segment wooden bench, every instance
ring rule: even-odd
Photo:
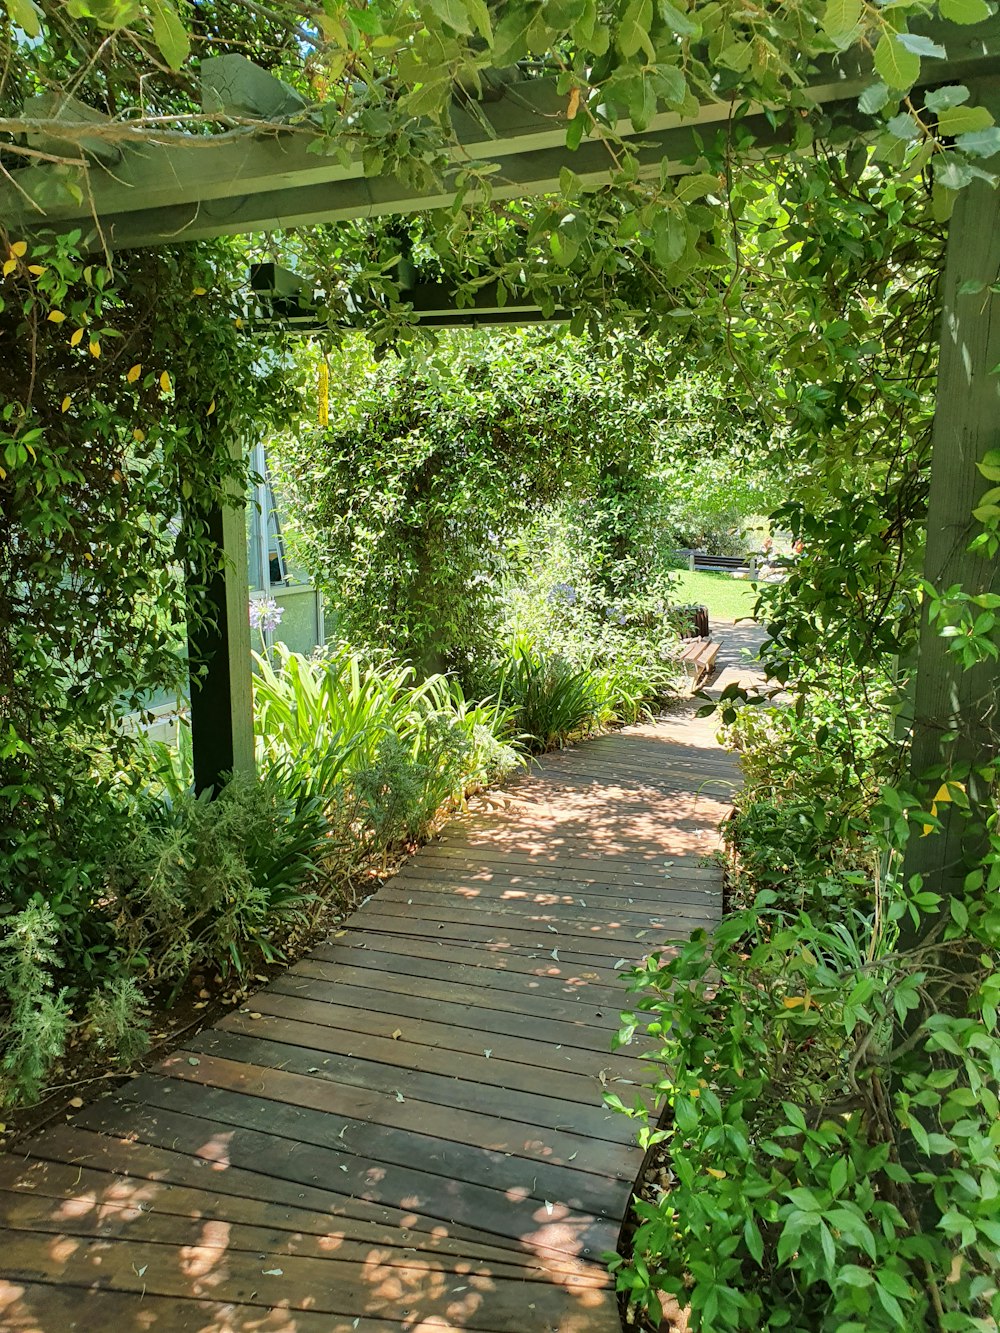
[[[695,687],[712,672],[721,644],[706,637],[692,639],[686,642],[680,659],[686,673]]]

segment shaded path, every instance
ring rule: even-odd
[[[164,1063],[0,1160],[0,1329],[12,1333],[114,1330],[118,1333],[424,1333],[448,1328],[517,1333],[618,1333],[618,1312],[600,1255],[614,1249],[640,1159],[630,1121],[602,1106],[606,1087],[628,1098],[644,1069],[633,1056],[609,1051],[625,992],[617,973],[669,938],[720,918],[721,873],[704,859],[716,846],[735,771],[713,740],[713,727],[687,711],[552,755],[480,811],[453,821],[330,940]]]

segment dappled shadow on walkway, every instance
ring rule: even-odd
[[[161,1065],[0,1161],[0,1328],[16,1333],[117,1329],[121,1333],[424,1333],[448,1329],[617,1333],[617,1307],[601,1256],[614,1248],[640,1158],[630,1121],[603,1106],[607,1089],[629,1099],[645,1068],[631,1052],[610,1053],[625,993],[619,973],[668,941],[719,919],[722,873],[712,860],[734,775],[708,724],[686,711],[548,757],[501,794],[493,794],[417,855],[331,939]]]

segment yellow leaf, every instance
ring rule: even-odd
[[[45,266],[37,265],[29,265],[28,270],[32,275],[39,276],[43,275],[47,270]]]
[[[74,347],[78,346],[84,335],[84,330],[81,328],[74,331],[69,341],[71,346]]]
[[[784,1008],[791,1009],[808,1004],[805,997],[785,997],[783,1001]]]
[[[137,363],[128,370],[126,378],[129,383],[134,383],[139,377],[142,371],[142,367],[141,363]]]
[[[70,395],[66,395],[62,401],[61,406],[61,410],[64,414],[68,410],[71,404],[72,400]]]
[[[196,296],[201,296],[206,294],[207,289],[203,287],[195,287],[193,290],[193,294]]]
[[[720,1180],[726,1178],[727,1174],[724,1170],[715,1169],[710,1167],[706,1169],[707,1173],[714,1178]]]
[[[89,350],[91,355],[96,359],[100,358],[101,352],[100,342],[95,340],[89,343]]]
[[[90,563],[94,562],[93,561],[93,555],[89,552],[85,552],[83,556],[84,560]]]
[[[233,322],[234,326],[238,329],[242,329],[244,326],[244,320],[240,317],[236,317]]]
[[[7,476],[7,472],[0,465],[0,481],[5,480]]]
[[[17,268],[17,259],[7,259],[3,266],[3,276],[6,277]]]
[[[170,377],[168,371],[163,371],[159,378],[159,383],[163,392],[167,393],[171,392],[172,387]]]
[[[20,258],[24,256],[28,250],[28,244],[24,241],[18,241],[11,244],[10,249],[10,254],[15,257]]]
[[[397,1040],[402,1037],[402,1030],[397,1028],[392,1032],[391,1036],[393,1040]]]
[[[80,1108],[84,1105],[82,1097],[75,1097],[69,1100],[68,1105],[73,1108]]]
[[[138,442],[143,442],[146,437],[144,431],[138,427],[133,430],[133,438]]]
[[[216,406],[216,402],[214,398],[208,407],[206,415],[211,415],[215,412]]]
[[[61,310],[54,309],[49,312],[47,319],[51,322],[58,324],[62,323],[66,319],[66,315]]]

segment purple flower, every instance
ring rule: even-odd
[[[576,603],[577,599],[577,594],[575,588],[571,585],[567,583],[555,583],[548,593],[547,600],[551,604],[561,601],[568,605],[572,605]]]
[[[251,599],[249,606],[249,617],[251,628],[264,633],[272,631],[279,625],[284,613],[284,608],[278,605],[273,597]]]

